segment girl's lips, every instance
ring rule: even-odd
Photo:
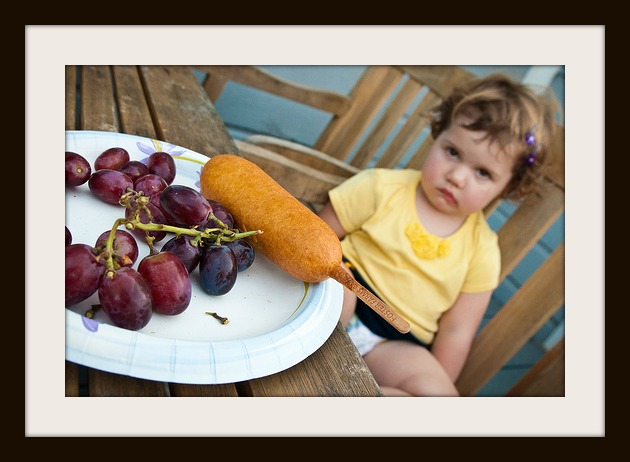
[[[456,205],[457,203],[456,199],[455,198],[451,192],[444,188],[439,188],[438,190],[442,196],[443,196],[447,203],[451,205]]]

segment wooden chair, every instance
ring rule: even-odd
[[[294,195],[317,211],[327,200],[327,191],[365,167],[420,168],[431,143],[428,110],[455,87],[474,77],[458,66],[368,66],[348,96],[321,89],[311,88],[281,79],[254,66],[194,66],[206,74],[203,85],[212,101],[216,101],[229,80],[281,96],[329,112],[332,118],[312,147],[268,136],[255,135],[236,142],[242,156],[255,162]],[[462,395],[473,396],[518,352],[564,303],[564,246],[560,245],[478,333],[457,385]],[[521,203],[498,231],[502,255],[502,281],[506,278],[562,213],[564,206],[564,144],[562,131],[553,148],[553,165],[545,181],[542,198]],[[564,392],[564,342],[560,341],[509,391],[508,395],[529,395],[562,396]],[[486,211],[489,216],[497,206],[495,201]]]

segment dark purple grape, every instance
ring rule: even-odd
[[[65,247],[65,307],[70,307],[86,299],[96,292],[106,267],[104,259],[96,256],[92,247],[85,244],[72,244]]]
[[[223,205],[218,202],[214,201],[207,201],[211,205],[213,214],[224,224],[229,228],[233,229],[235,225],[234,219],[232,215]],[[205,227],[210,228],[214,228],[218,227],[216,222],[211,219],[206,223]]]
[[[229,292],[235,284],[237,275],[237,265],[234,253],[226,245],[206,245],[203,249],[199,265],[200,280],[203,290],[212,295],[223,295]]]
[[[224,245],[231,249],[235,256],[237,264],[237,270],[240,272],[245,270],[249,268],[253,263],[255,259],[255,252],[252,246],[249,242],[244,239],[238,239],[231,242],[225,242]]]
[[[138,258],[139,250],[136,240],[131,233],[121,229],[116,229],[113,244],[113,258],[119,266],[132,266]],[[110,234],[110,231],[104,231],[97,239],[95,246],[99,251],[105,248],[105,244]]]
[[[209,213],[212,212],[212,208],[206,199],[197,191],[187,186],[181,185],[170,185],[160,193],[160,205],[169,223],[174,225],[187,227],[203,225],[207,222]]]
[[[72,235],[70,231],[66,225],[65,230],[65,238],[66,246],[72,244]]]
[[[112,147],[101,153],[96,159],[94,163],[94,167],[96,171],[104,169],[117,170],[130,160],[129,153],[125,149],[118,147]]]
[[[182,234],[182,235],[174,237],[165,243],[160,251],[167,251],[172,253],[178,257],[185,265],[190,274],[198,265],[201,255],[202,249],[201,245],[197,244],[195,245],[190,242],[194,239],[194,237]]]
[[[144,278],[150,287],[154,311],[164,315],[177,315],[186,310],[190,303],[192,295],[192,286],[188,271],[180,259],[170,252],[159,252],[159,253],[147,256],[141,260],[138,266],[138,271]]]
[[[146,224],[150,222],[156,224],[168,224],[167,219],[161,210],[150,202],[145,205],[147,207],[139,210],[138,218],[141,223]],[[167,236],[167,232],[163,231],[149,231],[149,235],[154,238],[153,242],[156,243],[162,240]],[[134,227],[132,233],[139,238],[144,239],[145,237],[145,231]],[[132,208],[125,208],[125,219],[131,219],[132,213]],[[149,212],[151,216],[149,218]]]
[[[176,165],[172,156],[165,152],[155,152],[149,156],[146,164],[150,173],[156,174],[162,177],[170,185],[173,181],[176,175]]]
[[[107,203],[119,205],[119,201],[122,195],[126,193],[128,189],[133,189],[133,182],[129,176],[117,170],[103,169],[94,172],[90,177],[88,184],[90,190],[97,198]]]
[[[89,180],[91,173],[91,167],[88,161],[78,153],[65,151],[65,182],[66,186],[78,186],[84,184]]]
[[[118,327],[130,330],[140,330],[148,324],[153,314],[151,292],[150,287],[139,272],[129,267],[124,267],[117,270],[108,270],[105,274],[98,289],[99,300],[102,308],[107,314],[114,325]]]
[[[131,178],[134,183],[139,178],[145,175],[149,174],[148,167],[144,163],[135,160],[131,160],[121,166],[118,170],[126,174]]]
[[[142,191],[145,196],[150,196],[155,193],[163,191],[168,185],[162,177],[158,175],[149,173],[141,177],[134,182],[134,190],[138,192]]]

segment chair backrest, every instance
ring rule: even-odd
[[[293,194],[316,210],[327,200],[327,191],[364,167],[420,168],[432,142],[429,132],[429,110],[454,88],[475,77],[458,66],[368,66],[348,96],[321,89],[311,88],[281,79],[253,66],[194,66],[208,75],[203,84],[212,100],[217,99],[227,81],[232,80],[330,112],[331,119],[313,146],[309,147],[268,136],[255,135],[236,143],[242,155],[257,163]],[[474,395],[518,352],[564,303],[564,245],[560,244],[518,290],[480,330],[474,342],[467,363],[456,384],[463,395]],[[529,253],[564,211],[564,131],[560,132],[552,150],[553,163],[545,180],[541,197],[524,202],[515,209],[498,231],[502,257],[502,282]],[[564,394],[564,342],[560,342],[538,366],[533,368],[510,393],[526,394],[534,390],[551,395]],[[499,200],[489,206],[486,212],[489,216],[499,204]],[[553,365],[555,373],[548,372]]]
[[[298,84],[274,76],[268,72],[253,66],[194,66],[206,74],[203,85],[213,102],[218,99],[229,80],[283,97],[329,113],[332,118],[312,147],[359,169],[369,166],[388,167],[412,167],[420,165],[427,146],[428,113],[432,106],[456,86],[475,77],[458,66],[368,66],[348,95]],[[424,141],[409,158],[402,158],[408,149],[412,148],[420,136]]]

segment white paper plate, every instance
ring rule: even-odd
[[[334,330],[340,315],[343,290],[340,284],[331,279],[315,284],[306,284],[286,274],[258,253],[254,265],[239,274],[233,289],[224,296],[210,296],[200,286],[198,269],[191,274],[193,291],[190,306],[179,316],[154,315],[148,325],[136,332],[115,327],[101,309],[92,320],[82,315],[99,301],[96,294],[66,311],[66,360],[105,371],[146,379],[169,382],[204,384],[230,383],[269,375],[286,369],[305,359],[322,345]],[[177,168],[177,176],[173,183],[186,185],[199,190],[199,175],[207,156],[157,140],[117,133],[90,131],[66,131],[66,151],[81,153],[93,166],[97,155],[111,147],[124,147],[133,160],[146,160],[151,152],[164,151],[173,155]],[[124,207],[104,203],[93,196],[86,184],[66,190],[66,225],[72,233],[73,242],[94,245],[99,235],[113,226],[115,220],[124,216]],[[146,243],[139,240],[140,255],[134,267],[149,252]],[[226,325],[206,314],[208,310],[230,319]],[[156,244],[159,249],[172,235]]]

